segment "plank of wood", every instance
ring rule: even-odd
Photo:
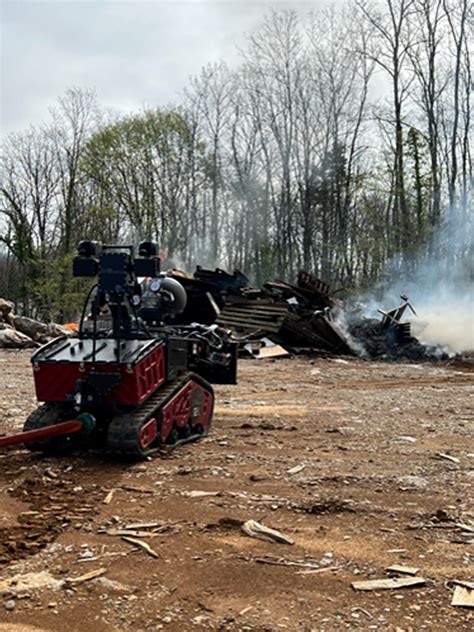
[[[78,584],[93,579],[102,575],[108,570],[104,567],[101,568],[91,571],[85,574],[81,575],[77,577],[70,577],[65,579],[66,584]]]
[[[279,357],[286,356],[290,355],[288,351],[279,345],[271,345],[273,346],[264,347],[260,348],[255,356],[258,359],[262,359],[274,357]]]
[[[247,321],[252,320],[258,322],[277,322],[281,321],[285,318],[285,314],[273,314],[250,312],[229,312],[225,310],[221,314],[218,318],[221,319],[230,319],[243,320]]]
[[[395,572],[408,575],[412,575],[413,576],[417,574],[419,570],[419,568],[400,565],[395,564],[390,566],[385,570],[392,572]]]
[[[116,529],[112,528],[106,530],[106,535],[117,536],[127,536],[137,538],[148,538],[155,537],[155,533],[148,531],[133,529]]]
[[[461,585],[456,585],[453,595],[451,603],[452,606],[474,608],[474,589]]]
[[[220,318],[215,321],[219,324],[235,327],[236,328],[255,329],[257,328],[265,331],[277,333],[280,331],[282,323],[281,322],[257,320],[253,319],[233,318]]]
[[[295,574],[300,575],[305,575],[303,576],[309,575],[320,574],[329,571],[337,570],[341,568],[341,566],[332,565],[334,566],[329,566],[316,569],[311,569],[307,570],[299,571]]]
[[[450,584],[462,586],[471,589],[469,590],[474,590],[474,582],[463,580],[451,580],[451,581],[447,583]]]
[[[225,308],[221,313],[218,318],[232,317],[243,318],[249,318],[274,320],[286,317],[286,312],[270,313],[263,311],[259,312],[254,310],[239,310],[229,309]]]
[[[410,577],[408,578],[401,577],[399,578],[381,579],[357,581],[352,583],[352,587],[356,590],[370,591],[375,590],[383,590],[405,588],[426,585],[426,579]]]
[[[241,304],[225,305],[224,310],[227,312],[242,312],[278,314],[285,314],[289,311],[289,306],[260,305],[255,302],[251,302],[253,303]]]
[[[132,523],[124,526],[123,528],[128,530],[139,529],[153,529],[157,527],[161,527],[163,523],[157,522],[142,522],[140,523]]]

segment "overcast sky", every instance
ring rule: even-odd
[[[47,118],[49,108],[68,86],[95,87],[101,105],[123,111],[163,105],[178,101],[180,92],[187,83],[189,76],[197,74],[203,65],[222,59],[231,64],[237,63],[239,46],[245,44],[245,35],[257,27],[263,16],[273,8],[293,8],[304,14],[324,4],[331,4],[330,0],[295,1],[275,0],[1,0],[1,134],[18,131]]]

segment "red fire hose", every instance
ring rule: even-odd
[[[77,419],[63,422],[42,428],[24,432],[14,435],[4,437],[0,437],[0,447],[7,447],[25,443],[33,442],[52,437],[72,434],[80,431],[83,427],[83,422]]]

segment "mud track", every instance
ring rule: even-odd
[[[0,453],[0,582],[15,576],[46,571],[59,581],[100,569],[103,576],[76,584],[67,581],[61,589],[1,589],[0,629],[61,631],[208,630],[473,630],[473,611],[451,607],[451,579],[473,580],[474,538],[457,525],[474,523],[473,366],[407,365],[299,358],[287,361],[241,361],[238,387],[218,387],[214,430],[207,440],[142,464],[118,463],[100,454],[45,459],[23,450]],[[0,353],[0,432],[15,432],[35,405],[28,353]],[[355,592],[350,583],[357,580],[387,577],[386,568],[393,564],[418,567],[426,586],[392,591]],[[250,518],[276,528],[296,541],[293,546],[274,544],[243,536],[239,525]],[[144,539],[157,554],[156,558],[117,535],[117,530],[134,523],[154,523],[154,537]]]

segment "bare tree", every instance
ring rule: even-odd
[[[391,82],[393,108],[392,112],[394,131],[394,188],[392,192],[394,229],[398,237],[398,245],[402,254],[406,257],[409,253],[410,243],[410,213],[407,199],[405,177],[404,139],[403,128],[404,123],[403,112],[403,107],[411,82],[411,78],[406,72],[410,51],[413,45],[413,34],[411,26],[414,15],[415,0],[385,0],[386,11],[381,13],[364,0],[357,0],[356,4],[368,23],[373,27],[376,38],[375,43],[375,48],[370,55],[371,59],[387,74]]]
[[[422,111],[422,119],[426,129],[426,135],[429,149],[432,185],[432,199],[430,217],[430,221],[433,231],[439,225],[441,210],[441,169],[439,153],[440,147],[439,129],[440,121],[439,113],[440,107],[440,101],[448,83],[440,78],[440,49],[443,43],[445,15],[443,11],[443,0],[416,0],[414,17],[419,27],[416,43],[409,52],[410,59],[420,91],[419,105]]]

